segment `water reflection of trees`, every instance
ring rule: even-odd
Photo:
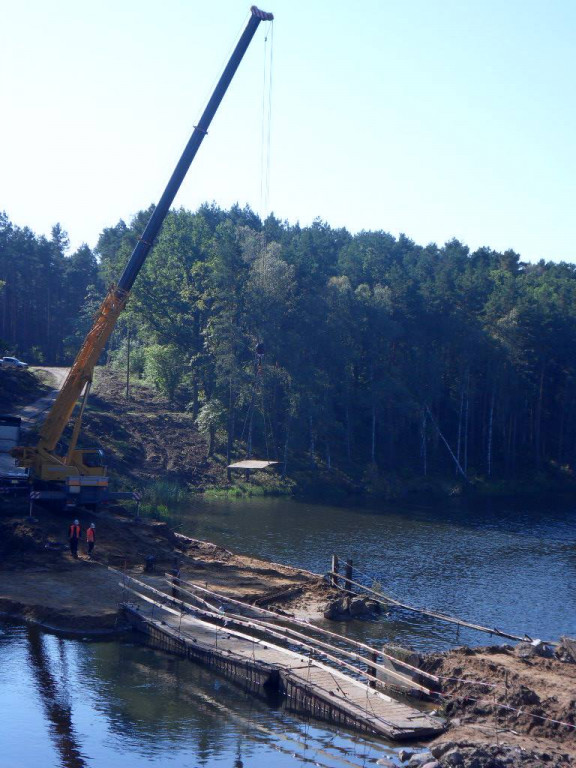
[[[95,706],[107,719],[110,731],[119,738],[130,743],[131,749],[143,755],[189,749],[192,741],[197,762],[202,763],[231,748],[229,725],[202,700],[202,691],[208,691],[219,696],[218,688],[229,685],[217,679],[207,671],[185,660],[155,652],[148,649],[115,642],[89,644],[79,660],[81,675],[89,678],[95,698]],[[233,695],[236,700],[244,694],[235,688]]]
[[[35,683],[61,768],[86,768],[93,760],[121,758],[126,767],[150,761],[177,763],[193,756],[194,765],[211,766],[217,761],[238,768],[246,764],[266,764],[274,753],[273,764],[278,764],[284,755],[290,763],[328,765],[317,757],[340,761],[341,757],[355,754],[356,739],[346,739],[340,733],[339,744],[333,744],[334,734],[319,730],[281,711],[276,714],[269,703],[242,692],[237,686],[190,662],[139,647],[111,642],[87,643],[61,639],[32,628],[26,631],[29,667]],[[362,739],[361,752],[366,755],[372,748]]]
[[[46,649],[43,634],[38,627],[29,626],[27,630],[28,634],[28,649],[32,676],[41,700],[50,728],[50,734],[61,761],[62,768],[86,768],[86,760],[79,747],[79,739],[72,724],[72,708],[69,695],[71,682],[64,655],[63,640],[59,644],[61,666],[60,675],[55,674],[54,665]]]

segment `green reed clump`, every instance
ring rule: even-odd
[[[140,503],[140,515],[157,519],[169,518],[175,507],[179,504],[185,501],[190,497],[190,493],[186,486],[181,485],[179,482],[167,480],[156,480],[145,487],[142,491],[142,499]]]

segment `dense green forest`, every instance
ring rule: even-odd
[[[523,264],[518,254],[482,248],[474,252],[458,241],[421,247],[402,234],[398,239],[383,231],[353,234],[318,221],[306,228],[270,217],[263,222],[249,209],[202,206],[196,213],[181,209],[171,212],[134,288],[129,306],[113,337],[107,359],[124,370],[129,348],[132,374],[146,377],[180,408],[189,410],[208,439],[210,453],[217,450],[234,459],[249,456],[278,459],[289,473],[295,467],[346,473],[357,485],[391,496],[441,480],[445,487],[480,483],[495,490],[534,487],[534,481],[569,483],[576,460],[576,266],[564,263]],[[122,221],[102,232],[94,253],[85,245],[70,255],[66,234],[56,225],[49,240],[12,225],[6,215],[0,216],[0,337],[4,349],[34,363],[67,364],[73,359],[105,288],[119,276],[151,211],[140,212],[129,226]]]

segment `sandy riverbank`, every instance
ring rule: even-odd
[[[108,511],[91,514],[80,521],[84,529],[94,520],[97,537],[93,558],[88,558],[82,540],[78,559],[73,558],[67,546],[68,519],[61,514],[39,511],[33,521],[19,510],[11,510],[6,502],[0,520],[0,612],[33,621],[53,629],[86,633],[119,630],[124,628],[117,608],[126,597],[118,584],[120,571],[143,579],[159,589],[165,587],[163,575],[178,562],[182,577],[235,598],[268,605],[280,601],[286,602],[294,612],[312,619],[320,615],[331,591],[320,577],[301,570],[235,554],[215,545],[190,539],[172,532],[166,524],[152,521],[137,522],[121,512]],[[145,562],[149,557],[155,558],[153,573],[145,573]]]

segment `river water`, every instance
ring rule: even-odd
[[[36,765],[70,768],[121,766],[219,766],[263,768],[305,765],[335,766],[370,766],[383,756],[395,756],[394,747],[296,717],[284,709],[283,702],[258,700],[197,666],[126,642],[98,642],[60,638],[35,629],[5,622],[0,627],[0,768],[26,768]],[[432,608],[464,619],[516,633],[556,640],[561,634],[576,634],[576,510],[465,509],[455,506],[440,510],[343,508],[303,504],[288,499],[227,502],[199,500],[174,511],[174,522],[184,534],[216,542],[235,551],[320,572],[328,570],[332,553],[353,559],[360,579],[410,604]],[[445,649],[461,643],[482,644],[495,642],[494,638],[403,611],[393,611],[376,621],[356,622],[338,629],[375,642],[396,641],[421,649]]]
[[[238,552],[323,573],[329,570],[332,554],[352,559],[362,582],[369,586],[376,584],[384,592],[409,605],[428,608],[485,626],[499,628],[513,634],[553,640],[564,634],[574,634],[576,622],[576,509],[522,510],[454,505],[440,509],[339,507],[306,504],[284,499],[260,501],[197,501],[191,509],[182,510],[176,523],[185,534],[217,543]],[[496,642],[495,638],[405,612],[395,612],[376,623],[355,623],[348,629],[370,639],[397,641],[420,650],[443,650],[458,644],[480,645]]]

